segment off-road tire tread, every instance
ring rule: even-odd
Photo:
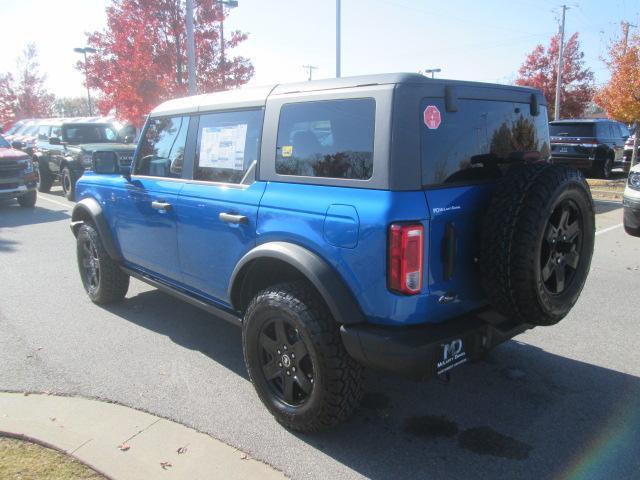
[[[54,180],[53,175],[44,167],[38,163],[38,174],[40,179],[38,187],[38,191],[43,193],[47,193],[51,190]]]
[[[311,421],[303,425],[292,421],[280,412],[270,407],[270,401],[260,389],[256,389],[263,403],[268,407],[279,423],[289,429],[304,432],[314,432],[327,429],[346,420],[360,404],[363,394],[363,367],[346,352],[340,336],[339,327],[319,295],[306,281],[277,284],[259,292],[252,300],[247,308],[245,318],[249,318],[252,314],[263,302],[285,304],[296,313],[305,325],[310,337],[325,365],[327,382],[323,382],[326,394],[319,414]],[[246,342],[243,342],[244,357],[247,359]],[[247,368],[251,377],[248,362]]]
[[[61,183],[63,186],[64,197],[71,201],[75,201],[75,184],[77,179],[74,178],[74,174],[72,170],[68,167],[64,167],[62,171],[61,178]],[[64,177],[68,174],[70,182],[70,187],[68,191],[64,191]]]
[[[580,172],[570,167],[544,164],[515,167],[508,172],[493,196],[483,222],[480,259],[479,263],[484,289],[492,305],[504,315],[519,322],[534,325],[552,325],[561,320],[567,313],[551,314],[542,309],[536,294],[535,276],[531,274],[539,260],[535,254],[541,222],[546,222],[548,213],[544,208],[560,184],[570,182],[572,186],[581,190],[588,198],[590,209],[587,215],[595,216],[588,184]]]
[[[26,208],[32,208],[35,206],[37,199],[37,194],[35,190],[34,190],[20,196],[16,198],[20,206]]]
[[[105,305],[122,301],[125,297],[129,287],[130,277],[120,269],[117,263],[109,256],[104,247],[97,231],[91,223],[85,223],[80,226],[78,233],[78,245],[82,236],[87,235],[91,237],[95,242],[98,252],[100,267],[100,284],[96,295],[88,297],[95,303],[101,305]],[[78,257],[79,268],[81,271],[80,260]]]

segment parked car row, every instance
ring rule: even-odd
[[[35,165],[39,191],[48,193],[54,182],[59,181],[62,186],[65,197],[74,200],[75,184],[86,168],[91,166],[93,153],[98,150],[116,152],[122,166],[129,166],[135,147],[132,143],[134,136],[124,136],[113,122],[99,117],[90,118],[70,118],[34,119],[23,122],[18,128],[11,127],[8,139],[13,147],[26,153],[32,158]]]

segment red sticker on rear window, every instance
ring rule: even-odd
[[[423,116],[425,125],[430,129],[436,129],[440,126],[441,122],[441,114],[438,108],[434,105],[428,105],[424,111]]]

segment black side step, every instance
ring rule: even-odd
[[[127,274],[152,286],[164,292],[203,310],[229,322],[237,326],[241,326],[243,320],[237,315],[191,295],[185,292],[175,288],[155,279],[134,270],[121,266],[120,268]]]

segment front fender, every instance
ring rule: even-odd
[[[239,299],[238,293],[241,289],[242,275],[243,271],[252,261],[263,258],[270,258],[285,262],[297,270],[315,287],[322,297],[336,321],[341,324],[353,324],[362,323],[366,321],[352,293],[336,270],[319,256],[303,247],[287,242],[269,242],[256,247],[243,256],[236,266],[231,276],[228,293],[234,308],[238,309]]]
[[[85,198],[76,203],[72,211],[71,229],[76,237],[79,226],[83,223],[90,222],[96,227],[103,245],[109,256],[114,260],[118,262],[122,262],[122,257],[116,245],[111,231],[106,220],[102,207],[95,198]]]

